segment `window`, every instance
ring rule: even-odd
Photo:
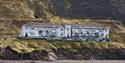
[[[28,29],[27,25],[26,28],[27,29]]]
[[[109,32],[107,31],[109,30],[105,29],[106,32]]]
[[[69,28],[67,28],[67,31],[69,31]]]
[[[101,36],[104,36],[104,34],[101,34]]]
[[[40,29],[39,34],[42,34],[42,30],[41,31]]]
[[[95,32],[95,29],[90,29],[91,32]]]
[[[101,32],[102,32],[102,30],[98,31]]]
[[[28,32],[25,32],[25,34],[28,34]]]
[[[34,30],[36,28],[32,27],[31,30]]]
[[[47,31],[46,29],[46,33],[49,33],[48,29]]]
[[[31,35],[34,35],[34,32],[30,32]]]
[[[60,30],[63,31],[62,27]]]
[[[62,36],[63,36],[63,33],[59,34]]]

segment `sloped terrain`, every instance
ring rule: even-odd
[[[124,22],[125,12],[124,13],[125,9],[125,1],[123,0],[23,0],[19,1],[15,0],[0,0],[0,18],[21,19],[31,19],[35,18],[40,19],[45,19],[49,20],[54,17],[53,16],[53,15],[57,16],[61,16],[61,18],[80,18],[87,19],[85,18],[92,19],[113,19],[122,20],[120,21]]]
[[[124,0],[0,0],[0,46],[0,50],[1,54],[0,55],[0,59],[9,60],[45,60],[68,59],[72,60],[95,59],[99,59],[103,60],[110,59],[125,59],[125,36],[124,25],[120,21],[124,22],[125,13]],[[21,39],[17,38],[20,32],[20,27],[24,24],[30,22],[48,22],[60,24],[63,23],[78,24],[100,26],[107,26],[111,27],[110,37],[111,41],[111,42],[100,43],[94,42],[71,41],[58,41],[52,40],[30,39],[29,40]],[[119,21],[113,20],[111,19],[116,19]],[[106,20],[101,20],[103,19],[108,19]]]
[[[109,42],[111,43],[106,42],[104,43],[91,42],[87,42],[71,41],[58,41],[42,40],[36,39],[38,40],[34,39],[26,40],[13,39],[12,41],[1,41],[0,44],[0,50],[1,54],[0,55],[0,59],[7,60],[66,60],[64,59],[69,60],[90,60],[94,59],[103,60],[121,60],[125,59],[125,49],[124,51],[125,45],[122,43],[113,43]]]
[[[113,19],[124,20],[125,12],[124,13],[125,9],[125,1],[123,0],[67,0],[69,1],[65,0],[54,0],[54,10],[57,16],[58,15],[63,17],[64,16],[75,18],[83,18],[98,19]]]
[[[33,18],[34,16],[33,15],[34,13],[29,7],[25,0],[17,0],[19,1],[15,0],[0,0],[0,18],[5,18],[18,19],[23,18],[24,19],[29,18]]]

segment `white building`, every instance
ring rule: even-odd
[[[96,41],[103,42],[108,40],[109,38],[109,31],[110,31],[109,27],[105,27],[97,26],[99,27],[95,26],[89,26],[77,25],[61,24],[62,25],[57,24],[43,23],[27,23],[29,24],[24,24],[21,29],[20,37],[25,38],[25,37],[28,38],[37,38],[52,39],[57,39],[72,40],[76,40],[91,41]]]

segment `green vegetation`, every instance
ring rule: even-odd
[[[8,0],[10,1],[6,0],[0,0],[0,18],[13,19],[31,19],[35,18],[39,19],[37,18],[42,19],[50,19],[48,18],[52,16],[51,12],[50,14],[51,11],[48,6],[49,6],[48,1],[46,0],[41,0],[43,1],[39,0],[36,1],[34,0],[31,2],[28,0]]]
[[[1,32],[0,33],[1,40],[0,41],[0,48],[4,48],[9,47],[13,50],[18,52],[19,53],[26,53],[31,52],[35,50],[45,50],[49,51],[53,49],[57,50],[59,48],[63,48],[68,49],[72,51],[75,51],[76,49],[83,48],[83,49],[86,48],[93,49],[91,50],[95,51],[99,49],[103,50],[104,49],[120,49],[125,48],[125,43],[124,43],[125,41],[123,36],[122,38],[119,34],[115,33],[115,31],[110,34],[110,35],[112,42],[104,42],[106,43],[100,42],[102,43],[96,42],[90,42],[74,41],[63,41],[55,40],[57,41],[53,40],[48,40],[32,39],[27,40],[14,38],[16,37],[20,34],[19,33],[21,26],[22,25],[26,22],[25,21],[21,21],[7,20],[1,20],[0,23],[1,28],[0,29]],[[76,20],[78,19],[71,20],[65,19],[64,22],[67,23],[83,24],[84,25],[89,24],[90,22],[82,20]],[[91,22],[91,24],[100,25],[112,26],[113,25],[112,23],[106,24],[108,23],[104,24],[106,23],[101,24],[97,22]],[[56,19],[59,20],[60,18],[56,16],[54,16],[55,20],[54,24],[56,21],[57,23]],[[97,35],[98,37],[98,34]]]
[[[89,42],[75,41],[56,41],[52,40],[54,41],[44,40],[36,39],[38,40],[34,39],[24,39],[26,40],[22,39],[7,39],[9,40],[1,41],[0,42],[0,48],[10,47],[11,49],[18,52],[19,53],[26,53],[31,52],[35,50],[44,50],[49,51],[53,49],[55,49],[55,50],[59,48],[70,49],[72,51],[76,50],[74,49],[84,48],[88,48],[93,50],[96,51],[96,49],[121,49],[125,48],[125,44],[121,43],[104,42],[100,43],[102,42]]]
[[[18,52],[19,53],[28,53],[37,50],[45,50],[49,51],[53,49],[57,50],[59,48],[69,49],[71,51],[75,51],[76,49],[83,48],[83,49],[86,48],[90,49],[94,51],[97,51],[99,49],[103,50],[104,49],[111,49],[109,50],[116,49],[124,49],[125,47],[125,41],[124,37],[119,34],[117,34],[115,28],[113,28],[113,30],[114,32],[110,34],[110,39],[111,37],[112,42],[104,42],[106,43],[100,42],[91,42],[73,41],[68,41],[48,40],[43,40],[37,39],[39,40],[33,39],[27,40],[14,38],[16,37],[20,34],[19,33],[21,27],[25,22],[22,20],[19,21],[21,22],[17,22],[20,20],[7,20],[8,18],[10,19],[33,19],[31,18],[43,19],[48,20],[53,23],[57,23],[78,24],[89,25],[91,23],[93,25],[101,25],[110,26],[108,27],[114,26],[113,23],[106,22],[102,20],[98,20],[87,18],[89,17],[77,18],[73,18],[66,16],[62,19],[62,17],[56,16],[53,15],[53,9],[50,9],[48,2],[51,3],[49,0],[33,0],[33,2],[32,3],[27,0],[0,0],[0,18],[5,18],[2,20],[0,20],[0,48],[4,48],[9,47],[13,50]],[[65,14],[72,10],[71,8],[72,4],[71,5],[71,0],[64,0],[65,8],[66,13]],[[98,23],[98,21],[103,21],[103,23]],[[115,22],[112,20],[105,20],[107,21],[111,21]],[[98,34],[95,35],[98,36]],[[106,19],[108,18],[103,18]],[[29,21],[31,20],[27,20]],[[117,31],[119,31],[118,29]]]
[[[10,1],[6,0],[0,0],[0,18],[5,18],[18,19],[24,19],[33,18],[33,12],[28,6],[26,0],[8,0]]]

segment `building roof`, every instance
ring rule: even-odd
[[[63,27],[64,25],[71,25],[72,26],[72,28],[90,28],[91,27],[91,28],[107,28],[106,26],[103,26],[103,25],[91,24],[91,23],[88,23],[88,24],[65,24],[63,23],[63,24],[53,24],[53,23],[39,23],[39,22],[30,22],[30,23],[24,24],[24,26],[28,26],[28,27],[48,27],[48,28],[51,28],[51,27]],[[109,27],[108,28],[109,28]]]
[[[61,27],[62,25],[55,24],[49,23],[40,23],[36,22],[38,23],[34,22],[30,22],[32,23],[28,23],[23,26],[34,27]]]

